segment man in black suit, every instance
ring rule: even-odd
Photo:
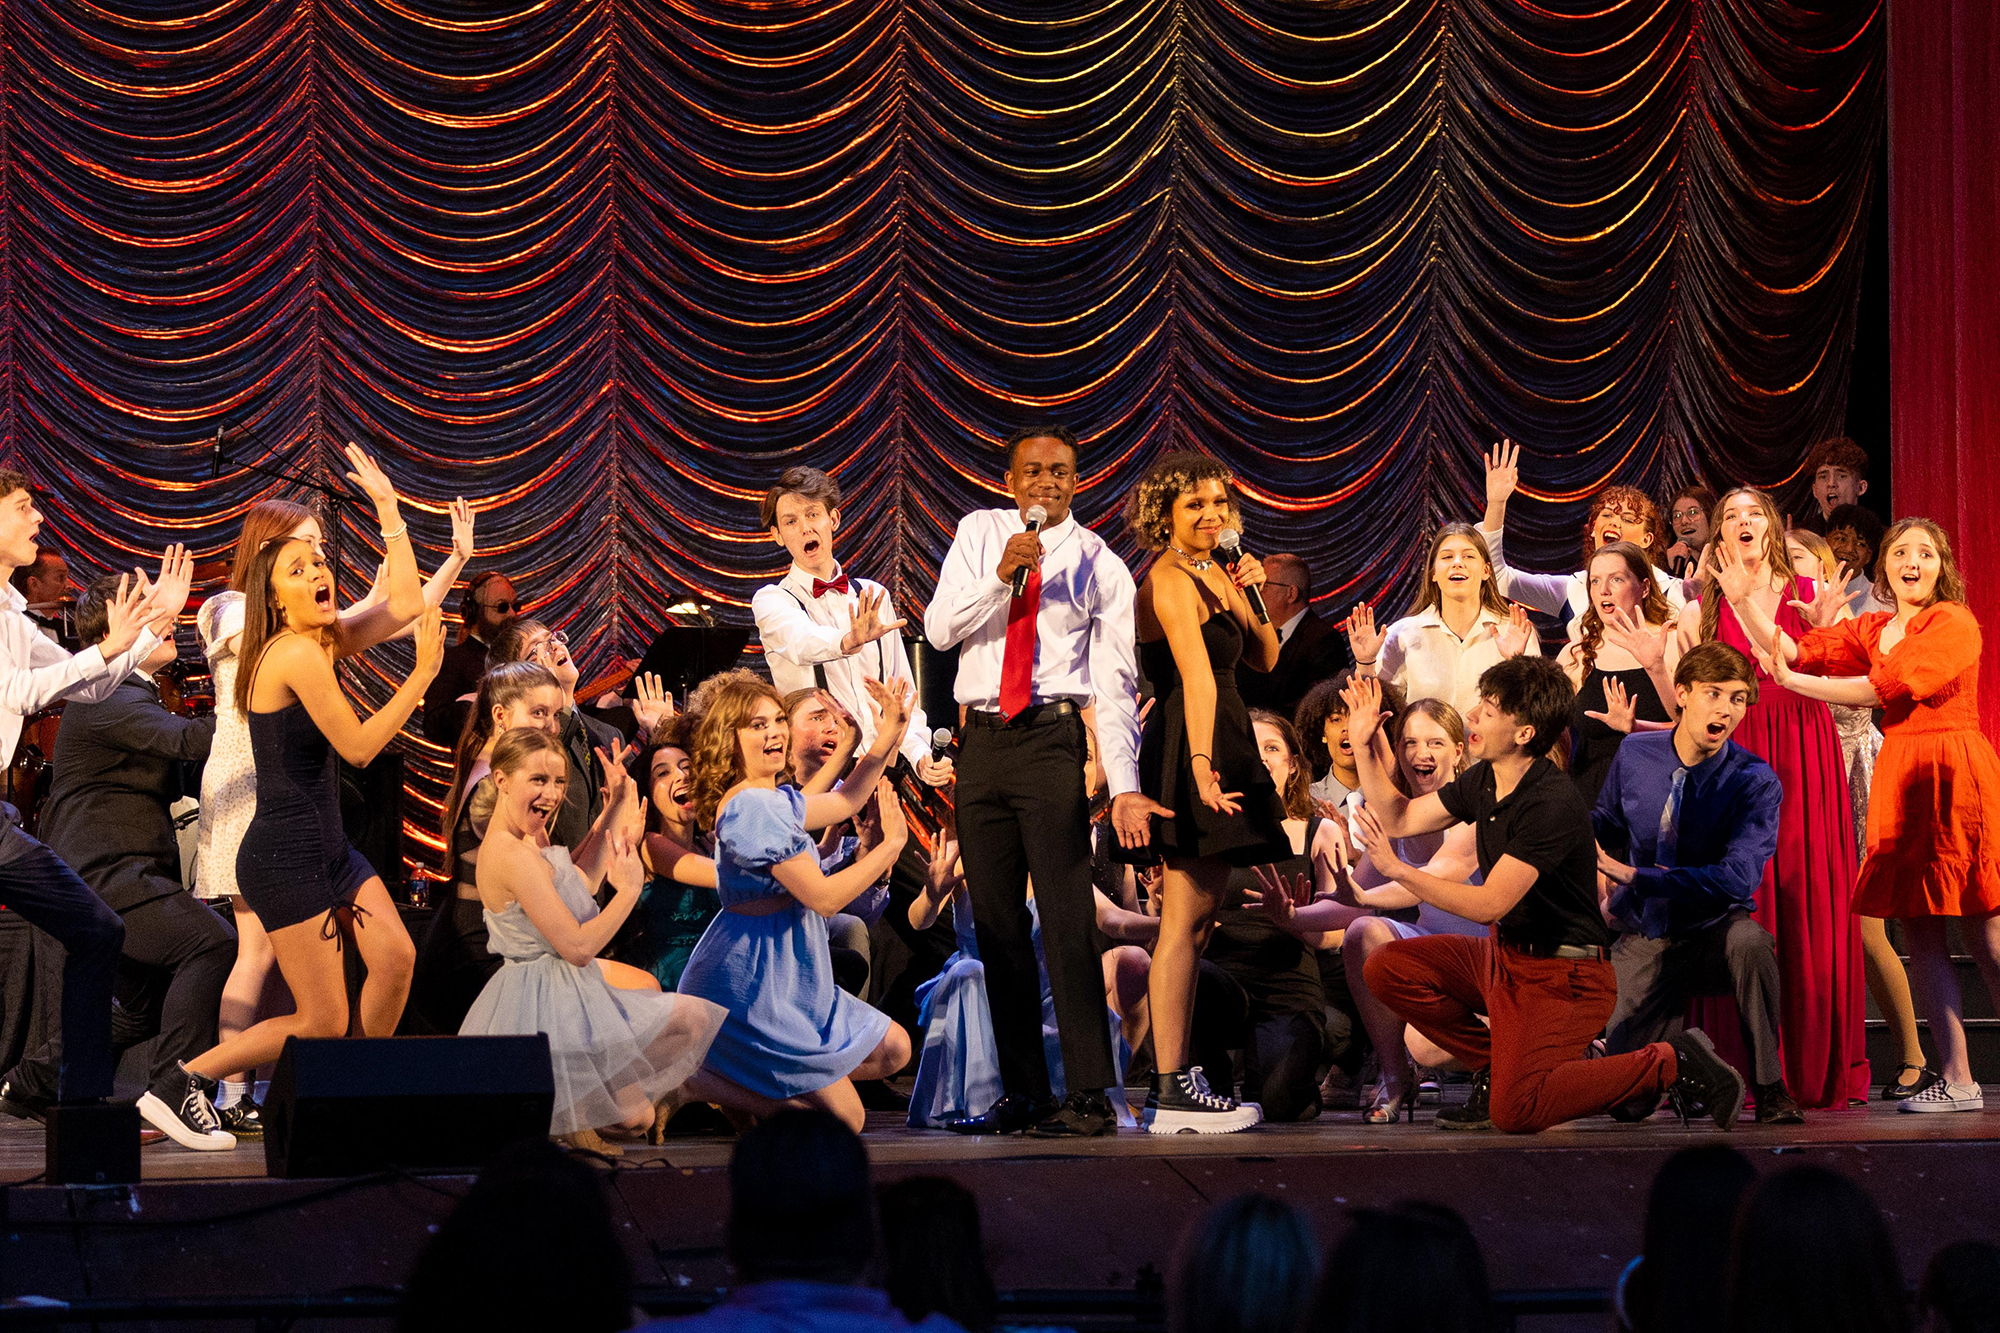
[[[191,1114],[183,1106],[190,1077],[179,1063],[215,1045],[221,992],[237,955],[234,926],[183,889],[178,840],[170,807],[185,794],[199,791],[199,772],[213,739],[214,718],[182,718],[163,707],[153,674],[175,660],[176,644],[168,638],[107,699],[93,703],[70,702],[63,712],[54,749],[52,790],[42,813],[41,837],[124,922],[124,942],[116,976],[112,1042],[119,1053],[158,1035],[148,1091],[138,1102],[144,1119],[186,1147],[222,1151],[235,1145],[233,1134],[209,1120],[205,1105]],[[8,1089],[31,1104],[54,1096],[61,1041],[59,1032],[6,1077]],[[76,626],[81,641],[94,645],[108,633],[106,603],[118,593],[115,576],[93,582],[77,605]],[[38,966],[61,967],[53,939],[38,939]],[[254,1108],[234,1115],[237,1131],[255,1133]]]
[[[1247,704],[1292,717],[1301,699],[1317,682],[1334,677],[1351,663],[1345,636],[1329,621],[1310,608],[1311,576],[1305,561],[1295,554],[1279,553],[1265,557],[1266,582],[1262,588],[1271,623],[1278,628],[1282,648],[1277,663],[1267,674],[1244,669],[1237,673],[1238,687]]]

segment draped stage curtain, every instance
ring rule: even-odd
[[[1971,607],[1988,630],[2000,625],[2000,397],[2000,164],[2000,12],[1990,0],[1894,0],[1889,13],[1890,120],[1893,131],[1890,183],[1892,461],[1897,514],[1927,515],[1945,525],[1967,579]],[[1982,656],[1980,682],[1982,717],[1988,736],[2000,736],[2000,648]]]
[[[1662,492],[1687,479],[1750,478],[1802,503],[1805,452],[1842,423],[1874,151],[1885,120],[1885,22],[1878,4],[1765,0],[1097,0],[1093,3],[311,0],[156,0],[148,5],[0,2],[0,455],[37,478],[52,540],[82,573],[129,563],[170,539],[220,553],[249,504],[299,489],[210,458],[222,422],[244,428],[232,456],[331,472],[347,438],[374,446],[405,494],[423,562],[442,558],[452,495],[479,500],[480,563],[507,570],[587,664],[640,651],[687,591],[735,619],[784,557],[755,530],[755,498],[785,464],[826,467],[846,489],[844,556],[920,606],[959,515],[996,499],[996,438],[1036,418],[1072,422],[1086,444],[1081,516],[1110,534],[1129,483],[1166,446],[1208,448],[1236,467],[1249,500],[1247,545],[1307,552],[1329,611],[1368,597],[1397,614],[1410,598],[1427,528],[1479,511],[1481,447],[1509,435],[1527,448],[1510,547],[1524,566],[1572,568],[1586,497],[1609,480]],[[380,544],[364,509],[344,507],[345,597],[365,589]],[[441,756],[409,738],[419,800],[411,826],[432,840]],[[408,658],[392,647],[350,675],[374,699]]]

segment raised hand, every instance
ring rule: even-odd
[[[634,750],[619,739],[614,741],[609,751],[595,746],[594,751],[606,775],[600,789],[604,808],[608,810],[619,806],[637,793],[637,786],[627,766]]]
[[[885,757],[899,748],[910,717],[910,683],[901,679],[889,684],[864,677],[864,685],[871,698],[877,730],[872,752],[878,757]]]
[[[1367,666],[1378,662],[1385,636],[1377,627],[1372,607],[1365,602],[1354,606],[1347,623],[1347,631],[1351,653],[1357,665]]]
[[[116,591],[106,605],[107,631],[98,646],[104,659],[115,658],[133,646],[141,630],[154,614],[143,575],[135,574],[130,576],[120,575]]]
[[[1832,625],[1837,620],[1842,609],[1848,605],[1848,595],[1844,589],[1852,575],[1848,566],[1842,562],[1837,568],[1832,580],[1822,580],[1816,585],[1815,596],[1810,602],[1794,599],[1789,599],[1789,605],[1800,610],[1811,625],[1822,628]]]
[[[1351,748],[1358,754],[1366,745],[1370,744],[1380,727],[1382,695],[1380,683],[1375,677],[1356,674],[1342,689],[1342,697],[1348,708],[1348,731]]]
[[[940,902],[949,897],[965,879],[959,863],[960,846],[957,840],[940,836],[934,843],[927,863],[925,893],[935,902]]]
[[[1485,491],[1488,511],[1503,510],[1517,489],[1519,482],[1519,447],[1504,439],[1491,448],[1485,458]]]
[[[1770,652],[1753,644],[1753,652],[1759,664],[1775,683],[1782,688],[1789,688],[1794,673],[1791,664],[1782,652]]]
[[[462,563],[469,562],[476,553],[474,534],[475,523],[474,510],[469,502],[460,497],[455,498],[448,510],[452,528],[452,554]]]
[[[1362,806],[1355,814],[1354,825],[1365,853],[1378,872],[1386,878],[1395,879],[1408,868],[1396,854],[1392,841],[1373,812]]]
[[[163,556],[157,580],[148,589],[142,588],[147,594],[147,623],[163,638],[172,635],[174,622],[187,604],[193,576],[193,561],[185,545],[175,544],[168,547]]]
[[[907,840],[909,832],[906,812],[893,782],[885,778],[879,783],[876,794],[877,822],[880,830],[882,842],[900,849]]]
[[[1618,605],[1603,619],[1604,641],[1623,650],[1633,657],[1640,667],[1650,672],[1663,660],[1666,647],[1666,634],[1672,630],[1671,626],[1655,631],[1632,612]]]
[[[397,493],[391,481],[366,452],[351,441],[344,448],[352,469],[345,475],[359,487],[375,506],[385,529],[394,526],[399,510]]]
[[[1738,556],[1733,553],[1725,554],[1723,548],[1733,543],[1717,543],[1711,546],[1708,558],[1708,572],[1712,573],[1725,598],[1732,603],[1742,602],[1756,591],[1757,584],[1756,571],[1750,555]]]
[[[670,692],[665,691],[660,677],[654,673],[643,673],[635,681],[635,697],[631,706],[637,723],[650,737],[675,716],[675,706]]]
[[[1287,878],[1273,867],[1269,865],[1254,867],[1260,890],[1260,907],[1267,917],[1280,929],[1290,932],[1297,930],[1296,912],[1313,901],[1313,888],[1306,875],[1300,874]]]
[[[435,679],[441,667],[445,646],[445,633],[441,609],[432,607],[416,620],[414,631],[415,660],[411,676],[428,681]]]
[[[844,653],[852,654],[865,644],[875,641],[904,627],[906,620],[899,618],[885,620],[882,609],[887,595],[886,589],[869,590],[861,589],[857,595],[857,604],[847,633],[843,638],[841,646]],[[893,605],[888,613],[893,615]]]
[[[638,851],[639,841],[622,829],[610,829],[605,834],[605,878],[620,896],[638,893],[643,886],[645,877],[644,867]]]
[[[1525,608],[1516,602],[1510,608],[1508,621],[1495,629],[1496,645],[1503,658],[1518,657],[1527,650],[1533,630]]]
[[[1604,680],[1604,691],[1607,706],[1603,711],[1585,711],[1586,718],[1596,720],[1619,732],[1630,733],[1635,725],[1636,705],[1621,682],[1615,676],[1605,675]]]

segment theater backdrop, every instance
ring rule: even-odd
[[[1153,454],[1175,444],[1218,452],[1243,480],[1250,547],[1313,552],[1328,606],[1409,600],[1426,528],[1478,511],[1480,448],[1504,434],[1525,445],[1528,493],[1509,535],[1524,562],[1574,557],[1584,496],[1610,479],[1661,491],[1687,478],[1746,475],[1802,503],[1805,450],[1842,425],[1875,154],[1885,125],[1885,15],[1847,0],[1483,0],[720,3],[716,1],[179,0],[110,6],[4,0],[0,24],[0,450],[44,487],[47,534],[81,572],[128,564],[170,539],[219,553],[250,503],[293,487],[212,457],[217,426],[233,427],[229,455],[285,469],[330,469],[348,438],[374,447],[405,493],[426,565],[448,544],[443,505],[458,493],[480,501],[481,563],[506,569],[588,665],[643,649],[672,603],[693,591],[733,618],[783,560],[754,528],[754,496],[792,462],[826,467],[846,489],[846,556],[920,605],[960,513],[993,499],[996,438],[1024,420],[1070,421],[1086,442],[1082,515],[1109,534],[1124,491]],[[346,596],[365,589],[380,544],[364,509],[346,508]],[[437,794],[438,752],[410,741],[426,793]],[[381,673],[364,664],[352,679],[379,697]]]

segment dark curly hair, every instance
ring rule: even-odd
[[[1205,482],[1218,481],[1223,485],[1229,505],[1232,526],[1241,526],[1232,474],[1220,461],[1208,455],[1190,451],[1175,451],[1160,458],[1148,469],[1128,496],[1124,515],[1127,525],[1147,550],[1160,551],[1171,542],[1173,506],[1179,497]]]
[[[1332,767],[1332,759],[1324,738],[1325,727],[1331,718],[1347,716],[1348,708],[1340,693],[1353,678],[1354,670],[1348,669],[1311,687],[1295,710],[1294,723],[1314,780],[1322,779]],[[1406,706],[1401,688],[1386,680],[1381,680],[1383,707],[1392,719],[1400,717]],[[1390,726],[1392,741],[1396,739],[1393,721]]]
[[[1634,516],[1648,528],[1649,542],[1642,548],[1651,562],[1658,563],[1662,557],[1666,543],[1667,530],[1658,507],[1653,499],[1642,491],[1629,486],[1616,485],[1606,487],[1595,496],[1587,512],[1583,535],[1583,557],[1586,563],[1596,553],[1593,544],[1595,527],[1600,516],[1610,509]]]

